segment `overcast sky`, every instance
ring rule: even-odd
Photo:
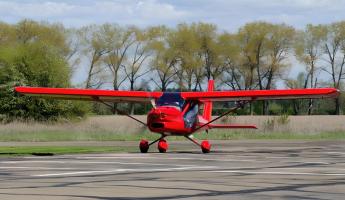
[[[100,0],[96,1],[88,0],[52,0],[48,1],[40,0],[0,0],[0,20],[5,22],[14,23],[24,18],[28,18],[40,21],[60,22],[69,27],[78,27],[92,23],[103,23],[107,22],[116,23],[123,25],[132,24],[140,26],[163,24],[170,26],[174,26],[179,23],[184,22],[211,22],[217,24],[221,30],[235,31],[247,22],[262,20],[281,23],[282,22],[295,26],[297,28],[302,28],[308,23],[316,24],[333,22],[345,19],[345,0],[165,0]]]

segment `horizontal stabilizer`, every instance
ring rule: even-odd
[[[211,129],[216,128],[222,128],[237,129],[257,129],[256,125],[247,125],[233,124],[229,125],[219,124],[208,124],[210,125],[206,125]]]

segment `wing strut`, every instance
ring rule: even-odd
[[[189,134],[190,135],[191,135],[198,130],[204,127],[221,118],[224,117],[224,116],[234,112],[240,108],[243,108],[244,105],[250,102],[251,101],[240,101],[242,102],[238,102],[238,105],[225,112],[219,116],[212,120],[193,130],[194,131]]]
[[[122,111],[116,108],[114,109],[119,113],[123,115],[125,115],[130,118],[144,125],[145,126],[146,126],[148,125],[144,122],[130,115],[129,114]],[[115,108],[111,105],[106,103],[98,98],[94,98],[95,100],[113,109]]]

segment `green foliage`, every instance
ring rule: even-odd
[[[55,100],[34,98],[25,96],[20,96],[14,92],[13,87],[21,85],[48,87],[70,87],[71,70],[68,65],[65,56],[68,52],[68,47],[65,43],[65,37],[63,32],[58,25],[42,24],[27,20],[24,20],[15,25],[11,26],[12,32],[16,37],[6,41],[0,48],[0,86],[0,113],[5,121],[11,120],[15,118],[25,119],[46,120],[56,120],[60,118],[68,118],[74,116],[84,116],[88,110],[86,104],[59,101]],[[5,34],[1,35],[5,41]]]
[[[86,88],[102,88],[105,84],[115,90],[122,89],[138,89],[140,81],[151,80],[153,84],[146,84],[145,90],[149,90],[154,83],[158,88],[154,90],[170,91],[173,86],[182,91],[203,90],[206,80],[214,79],[219,89],[224,86],[233,90],[274,89],[279,81],[283,79],[289,88],[299,88],[330,87],[343,88],[345,41],[345,22],[338,22],[326,25],[307,25],[303,31],[297,31],[287,24],[277,24],[260,21],[247,23],[234,33],[221,32],[216,25],[202,22],[189,24],[183,23],[174,28],[162,26],[140,28],[133,26],[122,26],[115,24],[89,25],[76,30],[67,30],[60,24],[39,23],[31,20],[23,20],[13,25],[0,22],[0,116],[5,121],[15,118],[44,120],[49,119],[68,118],[74,116],[83,116],[90,110],[98,114],[113,114],[116,107],[126,110],[135,111],[135,114],[144,114],[151,108],[145,104],[132,106],[114,104],[112,109],[96,103],[60,101],[19,96],[13,92],[13,87],[17,85],[52,87],[71,87],[72,66],[82,60],[90,60],[85,66],[88,73],[85,83]],[[237,113],[241,114],[263,114],[280,115],[284,113],[296,115],[303,114],[337,114],[345,108],[342,96],[338,101],[330,100],[297,100],[254,102]],[[304,65],[305,70],[295,79],[286,79],[290,65],[289,60],[293,55]],[[333,79],[322,84],[318,79],[319,73],[328,72]],[[213,114],[222,114],[231,104],[224,103],[225,107],[215,110]]]

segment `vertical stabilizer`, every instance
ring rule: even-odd
[[[204,107],[203,118],[209,121],[211,120],[212,110],[212,103],[211,101],[207,101],[204,103]],[[208,90],[206,91],[210,92],[208,91],[213,91],[214,89],[214,80],[209,80],[208,85]]]

